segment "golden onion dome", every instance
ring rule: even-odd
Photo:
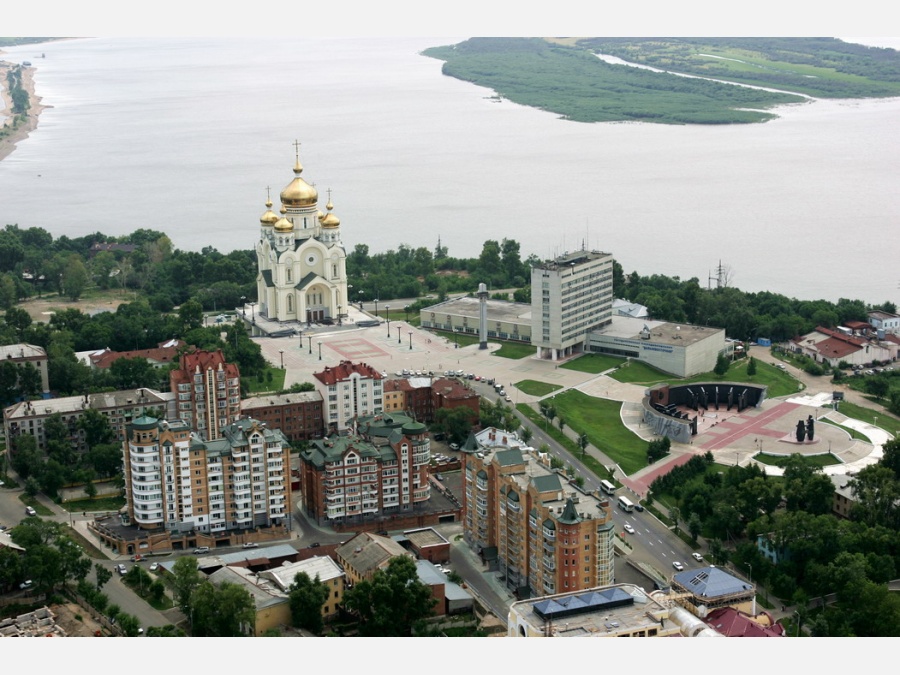
[[[281,201],[284,206],[291,206],[295,207],[304,206],[311,206],[316,204],[318,199],[318,194],[315,188],[306,183],[300,176],[303,170],[303,168],[298,159],[293,170],[295,177],[291,183],[283,189],[280,195]]]
[[[318,210],[317,213],[317,218],[320,222],[321,221],[325,218],[325,214],[320,210]]]
[[[274,230],[277,232],[291,232],[293,229],[293,223],[286,218],[282,217],[274,225]]]
[[[328,213],[325,217],[321,219],[321,223],[323,227],[328,228],[335,228],[340,225],[340,221],[332,212],[334,207],[330,199],[329,200],[326,206]]]
[[[272,211],[272,204],[271,200],[267,200],[266,205],[267,209],[265,213],[261,216],[260,220],[261,224],[265,226],[269,226],[273,225],[278,220],[278,216]]]

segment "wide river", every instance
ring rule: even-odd
[[[900,302],[900,181],[900,99],[816,101],[778,108],[779,119],[758,125],[676,126],[629,123],[584,124],[561,120],[553,114],[491,99],[491,91],[441,75],[441,62],[419,55],[426,47],[457,42],[460,38],[135,39],[92,38],[10,48],[0,58],[37,65],[36,91],[46,105],[37,130],[0,163],[0,225],[39,226],[56,235],[80,236],[97,231],[117,236],[141,227],[164,231],[178,248],[197,250],[209,245],[223,252],[254,247],[268,186],[278,210],[278,193],[292,178],[295,139],[300,140],[304,178],[318,186],[322,209],[330,187],[348,251],[361,242],[377,253],[404,244],[434,248],[439,238],[453,256],[477,256],[485,239],[513,238],[520,242],[523,256],[548,257],[584,246],[613,253],[627,272],[697,277],[705,287],[719,260],[730,272],[731,284],[747,291],[769,290],[795,297]]]

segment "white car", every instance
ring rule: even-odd
[[[27,506],[25,510],[27,516],[37,516],[36,512],[34,508],[30,506]]]
[[[634,529],[631,525],[626,523],[623,527],[623,528],[627,533],[631,534],[635,534],[635,530]]]
[[[698,562],[703,562],[703,557],[700,553],[696,552],[694,552],[690,555]]]
[[[449,446],[451,450],[459,450],[459,445],[455,443],[450,443]]]
[[[257,548],[259,543],[255,542],[246,542],[243,544],[243,548],[246,549],[253,548]]]
[[[684,565],[680,562],[675,560],[672,564],[673,568],[678,571],[683,571],[684,569]]]
[[[158,570],[159,568],[159,563],[155,562],[153,562],[149,567],[149,571],[153,572]]]

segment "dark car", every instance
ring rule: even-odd
[[[642,512],[644,511],[644,506],[639,503],[635,503],[634,506],[635,511]]]

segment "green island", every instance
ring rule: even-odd
[[[868,47],[827,38],[473,38],[458,44],[427,49],[422,54],[444,61],[443,74],[493,89],[497,97],[558,114],[567,120],[586,122],[636,121],[669,124],[726,124],[763,122],[774,118],[773,106],[805,101],[806,97],[839,98],[887,97],[900,95],[900,54],[896,50]],[[668,71],[664,72],[605,62],[597,54],[616,57],[630,63]],[[764,87],[780,91],[768,91],[749,87]]]

